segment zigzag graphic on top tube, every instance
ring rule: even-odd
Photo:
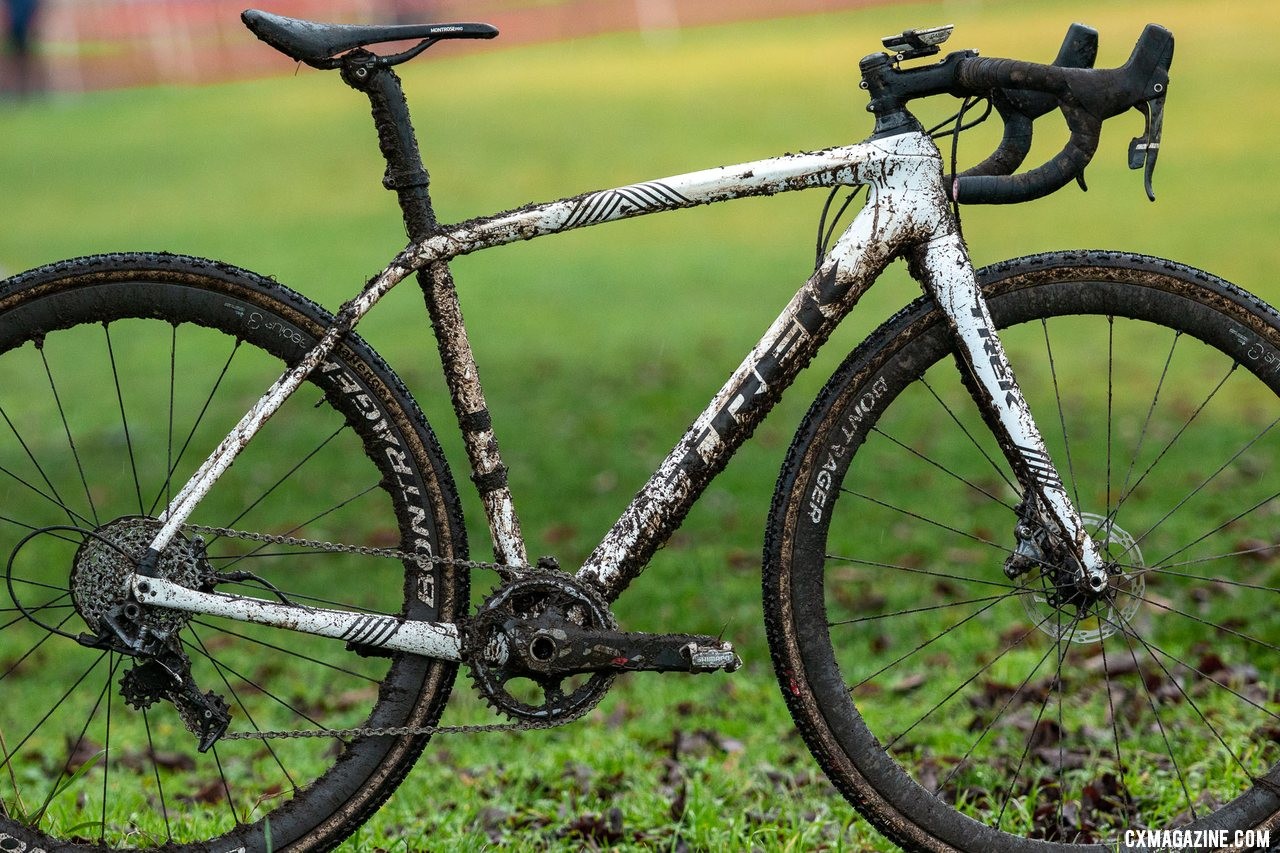
[[[624,213],[634,210],[655,211],[674,206],[691,204],[691,200],[669,186],[655,181],[593,193],[580,199],[565,222],[565,227],[576,227],[606,220],[620,209]]]

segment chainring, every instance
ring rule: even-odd
[[[595,592],[577,582],[571,575],[547,571],[530,574],[522,573],[498,587],[479,607],[464,632],[463,658],[468,664],[472,681],[489,706],[510,719],[531,722],[563,723],[583,715],[601,700],[615,677],[615,672],[595,672],[569,676],[542,675],[520,667],[513,645],[513,627],[542,624],[550,629],[567,622],[587,630],[616,630],[616,621],[604,600]]]

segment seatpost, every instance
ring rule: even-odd
[[[437,341],[445,376],[471,467],[471,477],[477,487],[488,518],[496,562],[516,566],[528,566],[526,550],[490,418],[448,263],[440,260],[416,272]],[[397,194],[408,238],[417,243],[439,232],[429,193],[429,176],[422,159],[399,77],[372,52],[359,48],[343,56],[340,74],[345,83],[369,97],[381,152],[387,164],[383,185]]]
[[[358,49],[344,55],[341,67],[341,78],[351,87],[366,94],[369,98],[381,152],[387,164],[383,182],[385,188],[396,191],[409,238],[415,242],[433,235],[437,225],[429,194],[429,176],[422,160],[399,78],[391,68],[378,64],[376,55],[364,49]]]

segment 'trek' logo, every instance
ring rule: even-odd
[[[986,325],[986,318],[980,304],[975,304],[970,314],[978,321],[976,329],[977,333],[983,340],[983,350],[987,356],[1000,389],[1006,391],[1005,404],[1010,407],[1017,407],[1018,399],[1014,392],[1015,385],[1008,365],[1000,353],[998,344],[993,333]]]

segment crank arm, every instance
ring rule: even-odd
[[[542,626],[514,625],[507,629],[509,662],[526,667],[532,674],[558,677],[589,672],[616,671],[638,671],[699,673],[719,671],[734,672],[742,665],[731,644],[709,636],[682,634],[661,634],[578,628],[571,625]]]
[[[134,575],[133,592],[139,603],[189,612],[222,617],[342,640],[361,648],[405,652],[443,660],[459,661],[461,648],[460,633],[456,625],[403,619],[390,616],[306,607],[251,597],[197,591],[163,579]]]

